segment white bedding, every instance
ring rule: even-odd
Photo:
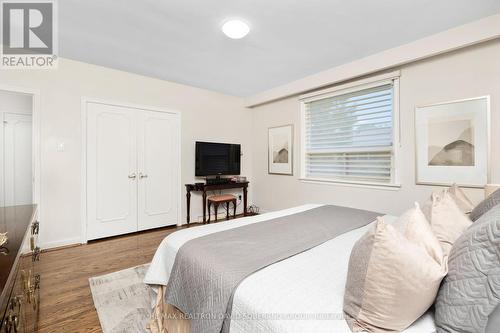
[[[342,318],[343,296],[350,253],[354,244],[366,231],[370,225],[347,233],[310,250],[267,267],[253,274],[244,280],[237,289],[234,295],[230,333],[285,332],[322,332],[349,333],[350,329]],[[209,234],[300,212],[320,206],[321,205],[310,204],[265,214],[181,230],[166,237],[159,246],[144,280],[145,283],[155,285],[166,285],[178,250],[186,241]],[[432,315],[427,313],[404,332],[410,333],[430,333],[436,331]],[[386,216],[387,221],[395,217]]]

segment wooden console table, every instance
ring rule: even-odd
[[[229,189],[241,188],[243,192],[243,215],[246,216],[247,214],[247,191],[249,182],[229,182],[231,183],[216,184],[212,184],[208,185],[203,183],[195,184],[185,184],[186,189],[187,211],[187,223],[190,224],[190,210],[191,192],[202,192],[203,206],[203,222],[206,222],[207,196],[207,192],[212,191],[222,190]]]

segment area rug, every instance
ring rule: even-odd
[[[91,278],[89,279],[90,287],[95,307],[97,311],[103,333],[134,333],[151,332],[145,328],[150,318],[151,310],[151,301],[154,295],[150,287],[142,282],[150,264],[145,264],[105,275]]]

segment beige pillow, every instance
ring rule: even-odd
[[[403,214],[394,222],[394,226],[412,243],[426,249],[427,253],[440,264],[445,262],[444,259],[444,253],[440,244],[429,223],[420,208],[419,204],[415,202],[414,207]],[[399,226],[405,225],[404,229]]]
[[[448,191],[450,195],[454,200],[457,205],[463,213],[468,214],[473,210],[475,206],[465,194],[461,188],[456,184],[453,184],[449,191]]]
[[[422,210],[428,221],[431,222],[430,210],[432,205],[432,196],[443,196],[447,191],[461,211],[465,214],[469,214],[474,209],[474,205],[465,194],[462,189],[455,184],[453,184],[449,189],[438,192],[433,193],[430,198],[426,201],[422,207]]]
[[[379,217],[376,226],[364,235],[355,245],[352,251],[350,260],[344,299],[344,311],[346,320],[352,331],[386,332],[404,330],[427,311],[434,301],[441,281],[447,272],[446,262],[439,243],[429,226],[419,207],[417,206],[404,214],[392,225],[386,223]],[[404,234],[396,230],[405,225]]]
[[[441,244],[446,257],[449,253],[453,244],[473,222],[461,211],[448,191],[445,190],[441,195],[433,194],[431,198],[431,204],[429,208],[430,222],[432,230]]]

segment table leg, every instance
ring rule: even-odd
[[[208,222],[206,223],[210,223],[211,217],[210,210],[211,212],[211,202],[208,202],[208,214],[209,212],[208,217]]]
[[[187,224],[191,223],[190,222],[190,203],[191,195],[189,189],[186,194],[187,211]]]
[[[206,221],[206,204],[207,194],[205,190],[204,190],[202,195],[203,201],[203,223],[207,222]]]
[[[247,216],[247,187],[243,187],[243,194],[244,208],[243,206],[244,210],[243,215],[246,216]]]

